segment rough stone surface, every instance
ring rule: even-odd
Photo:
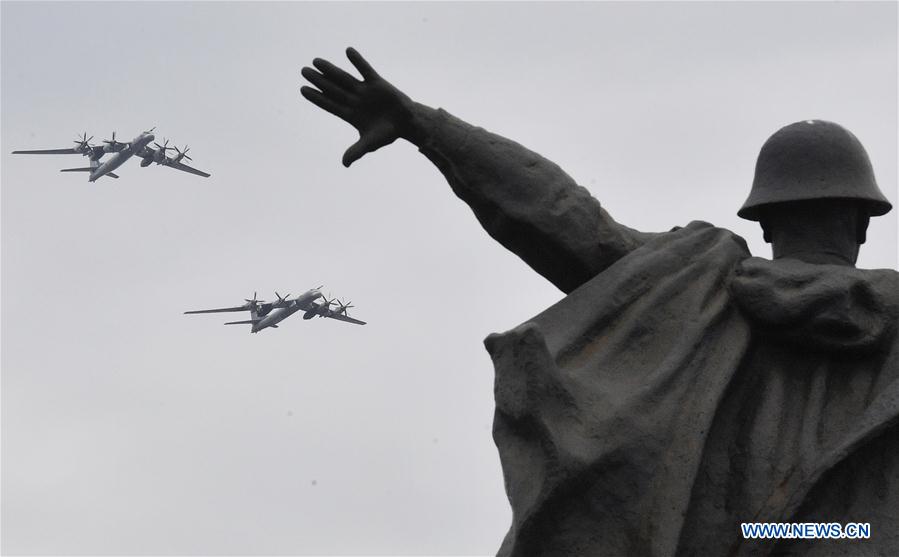
[[[751,258],[742,238],[699,221],[661,235],[638,232],[614,222],[597,201],[554,165],[515,143],[440,113],[420,150],[437,165],[490,234],[569,295],[519,327],[484,341],[496,367],[494,437],[499,450],[514,520],[498,554],[505,556],[622,555],[899,554],[899,428],[899,360],[896,322],[899,315],[899,274],[891,270],[859,270],[847,265],[817,265],[789,259],[773,261]],[[871,522],[871,540],[782,542],[743,540],[740,522]]]

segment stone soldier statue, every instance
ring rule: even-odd
[[[742,238],[701,221],[663,233],[642,233],[617,223],[590,194],[555,165],[518,144],[413,101],[381,77],[354,49],[347,49],[348,58],[361,74],[361,81],[321,58],[301,72],[314,87],[302,87],[303,97],[357,127],[361,138],[343,154],[344,166],[401,137],[411,142],[442,171],[455,193],[470,206],[486,231],[568,295],[518,328],[485,340],[496,370],[494,437],[499,451],[514,519],[498,553],[507,556],[842,554],[899,555],[899,274],[892,270],[860,270],[853,267],[870,218],[892,209],[878,188],[867,155],[856,137],[838,125],[822,121],[797,122],[776,132],[761,149],[749,198],[738,215],[759,222],[773,249],[773,261],[751,257]],[[741,522],[870,523],[870,540],[744,539]]]

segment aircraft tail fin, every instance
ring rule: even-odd
[[[253,324],[257,323],[261,320],[259,319],[253,319],[249,320],[237,321],[223,323],[226,325],[243,324]]]

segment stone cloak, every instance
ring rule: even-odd
[[[494,436],[500,455],[514,520],[498,554],[504,556],[577,555],[752,555],[786,551],[804,554],[899,554],[899,435],[899,363],[895,324],[899,289],[895,270],[871,271],[795,262],[753,262],[743,240],[731,232],[696,222],[649,240],[524,325],[485,340],[496,369]],[[871,522],[871,540],[799,542],[742,539],[740,522]]]

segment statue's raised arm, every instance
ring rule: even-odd
[[[482,225],[490,235],[565,292],[570,292],[649,239],[653,234],[638,232],[615,222],[585,188],[579,186],[558,166],[512,141],[470,125],[442,110],[437,110],[415,102],[383,78],[354,49],[349,48],[346,55],[363,77],[361,81],[328,61],[316,58],[313,63],[314,68],[304,67],[301,74],[318,89],[305,86],[300,91],[306,99],[353,125],[361,136],[343,155],[343,165],[348,166],[363,156],[400,138],[410,141],[440,169],[457,195],[471,207]]]

